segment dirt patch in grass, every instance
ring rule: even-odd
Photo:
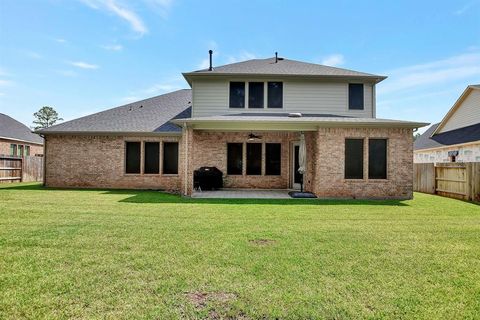
[[[237,299],[237,295],[233,293],[223,292],[187,292],[185,294],[186,298],[194,307],[196,311],[204,311],[208,306],[208,314],[206,319],[248,319],[243,312],[237,313],[233,316],[229,314],[231,310],[230,304]]]
[[[258,246],[265,246],[272,245],[276,243],[276,240],[268,239],[252,239],[254,240],[249,240],[249,243]]]

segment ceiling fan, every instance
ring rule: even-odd
[[[256,135],[252,133],[251,132],[248,136],[248,140],[251,141],[259,139],[261,139],[261,136]]]

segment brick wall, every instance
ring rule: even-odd
[[[117,188],[160,189],[178,191],[180,187],[180,179],[182,172],[182,144],[179,142],[179,175],[147,174],[125,174],[125,141],[151,141],[155,142],[172,141],[179,141],[181,137],[134,137],[112,136],[56,136],[52,135],[47,137],[46,150],[46,185],[50,187],[84,187]],[[143,143],[142,145],[141,168],[143,173]],[[160,170],[162,165],[162,146],[160,158]]]
[[[292,160],[291,143],[299,140],[299,132],[254,132],[262,138],[253,142],[282,143],[282,159],[281,176],[265,176],[265,150],[263,146],[262,175],[258,176],[246,175],[246,151],[244,145],[243,160],[244,164],[243,175],[227,176],[227,142],[246,143],[249,132],[231,132],[195,131],[189,128],[182,137],[136,137],[84,136],[49,136],[47,140],[47,160],[46,186],[65,187],[147,188],[171,190],[191,194],[193,185],[193,171],[203,166],[215,166],[224,173],[224,183],[226,188],[290,188],[292,179],[291,164]],[[317,132],[305,132],[307,148],[307,171],[304,179],[305,190],[315,192],[319,197],[332,198],[384,198],[407,199],[412,197],[412,176],[413,168],[412,129],[384,128],[359,129],[353,128],[320,128]],[[124,174],[125,143],[127,141],[179,141],[179,174],[171,176],[136,174]],[[344,180],[344,166],[345,138],[365,138],[364,149],[364,180]],[[368,138],[388,138],[387,163],[387,180],[368,180]],[[188,149],[188,157],[184,156],[185,147]]]
[[[312,190],[320,197],[335,198],[383,198],[406,199],[412,198],[413,182],[413,137],[411,129],[391,128],[319,128],[317,142],[317,155],[315,163],[315,179]],[[387,138],[387,180],[368,180],[368,139],[364,143],[364,180],[344,180],[344,166],[345,138]]]
[[[39,145],[23,142],[12,140],[4,139],[0,139],[0,154],[3,155],[10,155],[10,145],[13,144],[28,146],[30,146],[30,155],[33,156],[36,154],[43,154],[43,145]]]

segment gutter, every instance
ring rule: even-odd
[[[43,136],[50,135],[75,135],[90,136],[94,135],[115,136],[169,136],[176,135],[180,136],[183,134],[180,132],[118,132],[96,131],[37,131],[36,133]]]

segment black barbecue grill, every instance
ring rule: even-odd
[[[218,168],[214,167],[202,167],[194,171],[194,188],[202,190],[215,190],[223,188],[223,173]]]

